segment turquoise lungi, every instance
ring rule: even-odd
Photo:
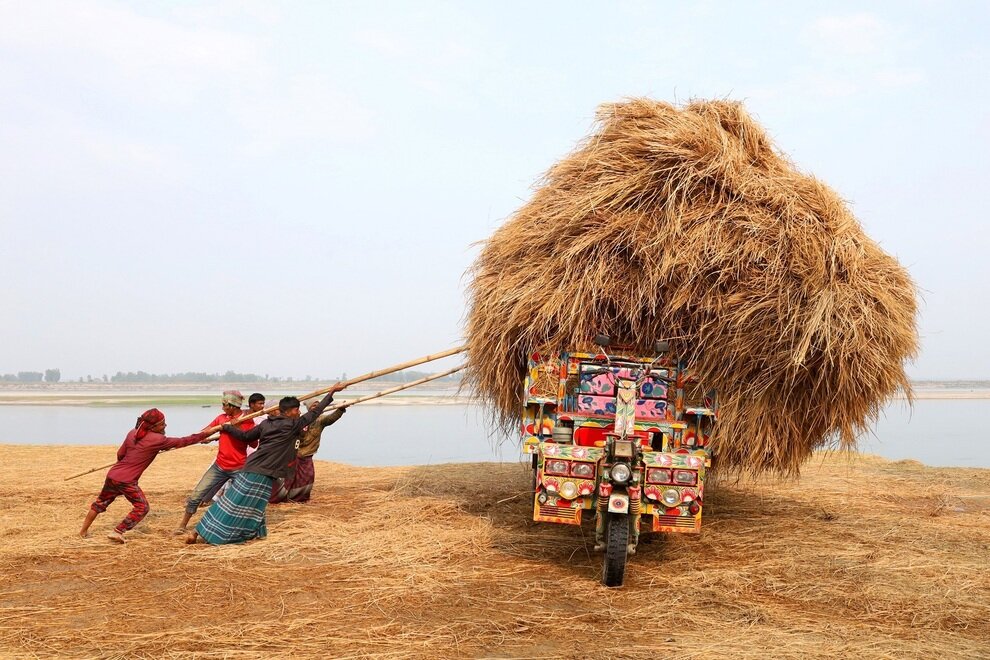
[[[214,545],[232,543],[240,543],[256,538],[265,538],[267,534],[265,514],[274,481],[273,477],[249,472],[238,472],[229,483],[223,495],[212,504],[196,526],[197,533],[207,542]]]

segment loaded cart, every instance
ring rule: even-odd
[[[717,413],[714,392],[687,406],[685,392],[692,379],[683,362],[666,354],[667,342],[657,342],[655,357],[641,357],[627,351],[610,355],[610,338],[600,335],[596,339],[598,353],[568,351],[550,356],[539,353],[529,355],[522,419],[523,452],[531,456],[534,521],[578,525],[587,514],[595,519],[596,550],[604,551],[603,584],[621,586],[628,556],[635,553],[641,533],[700,533],[706,471],[712,465],[708,443]]]

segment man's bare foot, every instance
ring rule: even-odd
[[[91,538],[89,533],[85,531],[81,531],[79,534],[80,538],[85,539]]]
[[[108,535],[108,538],[112,541],[123,545],[126,541],[124,534],[116,530],[112,530]]]
[[[197,543],[199,539],[199,534],[195,531],[191,531],[186,535],[185,540],[185,544],[193,544]]]

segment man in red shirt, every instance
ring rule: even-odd
[[[257,446],[257,442],[249,443],[233,438],[229,433],[221,432],[219,438],[219,445],[216,459],[206,471],[188,498],[183,518],[179,526],[175,531],[175,535],[184,534],[190,519],[201,503],[209,503],[215,494],[244,466],[248,446]],[[232,423],[242,415],[241,405],[244,397],[238,390],[228,390],[223,392],[222,401],[223,412],[203,429]],[[254,429],[255,422],[249,419],[236,426],[245,432]]]

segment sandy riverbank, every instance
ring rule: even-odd
[[[122,501],[97,520],[91,540],[73,536],[102,481],[102,472],[66,482],[60,477],[108,461],[112,447],[37,447],[0,445],[6,476],[0,486],[0,657],[107,657],[220,656],[341,657],[823,658],[986,657],[990,628],[990,585],[985,574],[990,548],[990,470],[929,468],[915,462],[836,456],[814,458],[799,481],[778,483],[732,482],[709,491],[702,535],[676,535],[644,544],[630,562],[626,587],[612,591],[598,585],[601,557],[591,551],[594,530],[532,523],[527,470],[519,464],[478,464],[391,468],[357,468],[318,461],[315,497],[311,504],[276,506],[269,515],[270,538],[236,547],[185,546],[169,535],[182,512],[183,498],[213,457],[214,448],[196,446],[160,456],[142,480],[153,510],[124,547],[110,545],[104,534],[128,509]]]
[[[947,389],[918,389],[914,391],[914,397],[918,400],[929,400],[952,399],[964,400],[969,399],[990,399],[990,390],[986,389]],[[901,396],[896,398],[902,399],[905,397]]]

